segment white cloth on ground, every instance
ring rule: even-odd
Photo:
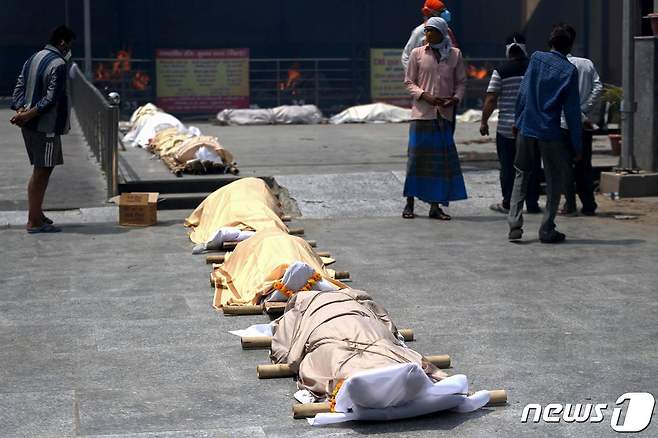
[[[305,286],[315,271],[311,266],[303,262],[295,262],[287,268],[282,279],[282,282],[289,290],[297,292]],[[311,290],[328,291],[338,290],[338,287],[323,279],[322,279],[311,286]],[[276,290],[268,296],[267,301],[276,302],[286,302],[289,298],[280,291]]]
[[[272,325],[270,324],[256,324],[244,329],[229,331],[229,333],[240,337],[249,336],[273,336]]]
[[[381,421],[415,417],[438,411],[451,410],[462,413],[474,411],[486,405],[490,399],[490,391],[480,391],[468,396],[468,381],[465,375],[454,375],[435,383],[429,378],[417,363],[405,363],[383,368],[363,371],[346,379],[336,395],[335,413],[321,413],[307,420],[311,425],[318,426],[356,420]]]
[[[316,105],[285,105],[272,108],[262,109],[227,109],[223,110],[217,114],[217,119],[220,124],[237,125],[257,125],[280,124],[316,124],[322,122],[323,118],[322,113]]]
[[[123,138],[123,143],[128,144],[133,147],[146,147],[148,144],[150,139],[154,137],[157,132],[165,128],[175,127],[182,131],[186,130],[185,125],[175,117],[170,114],[162,112],[158,112],[145,119],[143,123],[140,122],[138,126],[133,127]]]
[[[332,124],[355,123],[384,123],[388,122],[393,123],[406,122],[411,120],[411,110],[393,105],[382,103],[377,103],[365,105],[353,106],[330,118],[328,122]]]
[[[194,254],[200,254],[208,250],[220,250],[225,242],[240,242],[249,238],[255,234],[255,232],[246,230],[243,231],[234,227],[223,227],[218,230],[208,242],[195,245],[192,252]]]

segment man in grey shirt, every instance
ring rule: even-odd
[[[28,197],[29,213],[26,227],[28,233],[36,233],[57,232],[62,230],[53,225],[52,221],[44,215],[42,207],[50,176],[55,166],[63,164],[61,141],[60,136],[69,131],[69,106],[66,88],[67,74],[67,61],[70,56],[70,46],[76,34],[66,26],[60,26],[52,32],[49,43],[41,50],[33,55],[25,62],[17,80],[11,106],[17,113],[11,118],[11,123],[21,128],[30,163],[34,166],[32,175],[28,184]]]

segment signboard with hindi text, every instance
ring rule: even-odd
[[[157,105],[165,111],[176,113],[214,113],[226,108],[245,108],[249,106],[249,48],[240,49],[215,49],[199,50],[157,49],[156,56]]]
[[[401,61],[402,49],[382,49],[375,48],[370,49],[371,93],[371,98],[373,102],[383,102],[405,107],[410,107],[411,103],[411,99],[404,85],[404,71]]]

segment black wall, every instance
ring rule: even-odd
[[[367,57],[369,47],[401,47],[406,43],[411,29],[420,23],[422,0],[333,0],[322,2],[303,0],[91,0],[93,57],[113,57],[118,49],[131,49],[135,58],[151,58],[155,48],[206,48],[249,47],[253,58],[287,57]],[[52,28],[66,21],[65,0],[3,0],[0,18],[0,95],[9,95],[17,73],[25,59],[44,44]],[[488,0],[444,0],[453,12],[453,30],[466,57],[499,57],[504,55],[503,42],[507,34],[523,28],[520,0],[505,0],[499,3]],[[535,17],[528,25],[531,49],[544,49],[547,30],[554,21],[568,21],[582,29],[582,0],[544,0]],[[82,0],[68,0],[70,24],[79,35],[73,49],[75,57],[83,57],[83,21]],[[615,32],[607,37],[614,39],[620,31],[613,26]]]

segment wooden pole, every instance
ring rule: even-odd
[[[239,242],[224,242],[222,248],[224,250],[231,250],[235,248]],[[317,247],[317,242],[314,240],[306,240],[306,242],[313,248]]]
[[[292,219],[293,218],[289,215],[284,215],[280,217],[283,222],[290,222]]]
[[[222,307],[223,314],[227,316],[252,315],[263,314],[263,307],[259,305],[234,305],[232,306],[226,306]]]
[[[287,304],[287,302],[265,302],[264,305],[264,309],[266,313],[271,314],[280,314],[284,312]]]
[[[259,379],[294,377],[295,374],[288,364],[265,364],[257,366],[257,374]],[[434,356],[426,356],[425,359],[426,359],[438,367],[443,368],[450,365],[450,355],[436,355]]]
[[[219,264],[224,263],[225,257],[225,255],[221,254],[223,255],[210,255],[206,257],[206,264]]]
[[[449,355],[434,355],[432,356],[426,356],[425,359],[439,368],[444,369],[450,368],[451,364],[451,359]]]
[[[225,259],[225,254],[221,254],[219,255],[208,255],[206,258],[206,263],[209,264],[219,264],[224,263]],[[331,257],[331,256],[330,252],[326,251],[318,251],[314,252],[320,257]]]
[[[272,337],[268,336],[242,336],[241,339],[241,343],[242,349],[267,349],[271,348]],[[413,329],[401,329],[397,331],[405,338],[403,339],[407,342],[414,341],[414,334]]]
[[[293,405],[293,418],[298,419],[314,417],[316,415],[320,413],[326,413],[330,412],[331,406],[330,402],[324,402],[320,403],[300,403]],[[505,390],[491,390],[490,393],[491,397],[489,403],[485,406],[498,406],[506,404],[507,400],[507,394]]]
[[[292,377],[296,374],[292,370],[288,364],[269,364],[265,365],[257,365],[257,374],[259,379],[266,379],[277,378]]]
[[[350,273],[346,271],[337,271],[334,278],[339,280],[344,279],[350,279]]]
[[[331,402],[323,402],[321,403],[299,403],[293,405],[293,418],[298,419],[315,417],[314,416],[321,413],[326,413],[330,412],[331,408]]]
[[[410,342],[415,340],[414,335],[413,329],[398,329],[398,333],[402,336],[405,342]]]
[[[304,233],[304,228],[289,228],[288,233],[288,234],[293,235],[303,235]]]

